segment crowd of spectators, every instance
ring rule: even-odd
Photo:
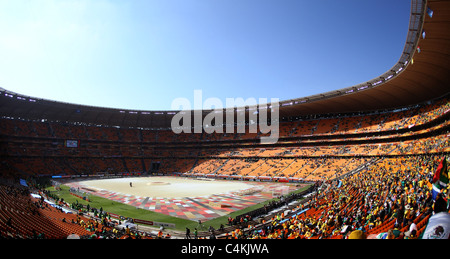
[[[424,233],[427,222],[434,214],[448,212],[449,186],[433,201],[432,196],[431,181],[442,156],[437,154],[431,155],[402,156],[393,158],[384,158],[370,165],[359,173],[336,180],[319,183],[314,187],[315,192],[308,201],[299,205],[295,210],[294,216],[287,214],[283,211],[273,216],[269,223],[258,229],[251,225],[246,225],[261,214],[300,198],[294,195],[288,196],[265,206],[253,215],[246,214],[230,220],[228,224],[237,228],[227,234],[226,238],[270,239],[353,238],[357,237],[387,239],[387,238],[406,239],[420,238]],[[94,218],[87,218],[82,216],[72,217],[63,217],[59,220],[65,223],[78,225],[87,231],[79,238],[131,238],[135,239],[170,238],[170,234],[160,231],[155,235],[126,228],[120,229],[115,227],[121,222],[114,222],[107,213],[99,209],[87,207],[79,207],[74,203],[71,208],[92,214]],[[29,189],[10,185],[2,185],[1,191],[2,199],[2,211],[8,211],[8,207],[20,209],[29,214],[41,214],[47,210],[58,210],[49,208],[43,197],[51,198],[41,191],[42,198],[38,199],[31,199]],[[14,225],[20,222],[17,218],[12,219],[10,214],[4,213],[1,222],[12,232],[2,232],[2,238],[45,238],[49,234],[33,231],[26,235],[13,235]]]
[[[304,213],[289,216],[281,212],[273,217],[270,222],[261,229],[247,231],[237,228],[228,236],[234,238],[263,239],[324,239],[364,237],[379,238],[413,239],[418,238],[423,234],[428,218],[437,213],[447,213],[449,209],[448,204],[449,187],[443,190],[436,200],[432,199],[431,181],[440,158],[439,156],[415,156],[395,159],[384,159],[372,165],[365,170],[339,181],[325,182],[312,199],[296,208]]]

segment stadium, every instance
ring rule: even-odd
[[[70,238],[155,239],[196,238],[207,239],[310,239],[390,238],[395,239],[448,238],[450,222],[446,221],[441,232],[433,231],[434,217],[443,214],[448,218],[448,171],[446,162],[449,154],[450,75],[450,1],[412,0],[409,28],[404,49],[399,60],[390,70],[375,78],[357,85],[316,95],[279,101],[278,107],[265,107],[280,112],[276,122],[279,126],[279,137],[275,144],[259,141],[270,133],[233,130],[229,132],[174,133],[170,124],[178,112],[198,113],[198,111],[141,111],[82,105],[33,97],[0,88],[0,173],[0,237],[6,239],[61,239]],[[261,107],[247,106],[233,108],[233,117],[244,115],[243,125],[233,124],[232,128],[252,125],[251,115],[262,113]],[[200,114],[204,120],[213,110],[201,110]],[[215,127],[224,129],[230,125],[223,124]]]

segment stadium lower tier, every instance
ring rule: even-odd
[[[54,207],[45,202],[43,196],[38,198],[33,198],[30,194],[30,190],[26,187],[3,182],[0,185],[0,224],[0,235],[2,238],[45,239],[55,239],[66,238],[72,234],[80,236],[89,236],[92,234],[84,227],[93,222],[86,218],[75,214],[69,214],[65,213],[60,209]],[[101,224],[96,223],[94,227],[103,228]]]
[[[317,185],[320,189],[298,206],[293,216],[284,215],[284,211],[273,215],[266,223],[256,228],[259,223],[251,220],[243,225],[238,223],[228,233],[220,233],[222,238],[247,239],[338,239],[347,238],[356,230],[363,230],[365,238],[390,238],[394,239],[417,238],[423,235],[434,211],[444,208],[445,213],[449,209],[445,201],[443,207],[433,199],[431,183],[433,176],[443,157],[442,155],[419,155],[417,156],[402,156],[378,159],[369,163],[359,171],[344,175],[333,181],[324,181]],[[64,212],[70,205],[63,202],[58,203],[61,207],[49,205],[52,198],[47,191],[33,191],[41,196],[31,195],[29,188],[18,184],[11,180],[2,180],[0,186],[0,238],[65,238],[75,236],[85,238],[159,238],[163,238],[168,233],[160,233],[156,236],[144,231],[134,232],[116,231],[115,224],[106,217],[87,218],[83,216]],[[440,191],[443,198],[448,199],[448,187]]]

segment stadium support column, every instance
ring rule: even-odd
[[[145,163],[143,158],[140,158],[140,159],[142,166],[142,170],[143,168],[142,172],[146,175],[148,175],[148,174]]]

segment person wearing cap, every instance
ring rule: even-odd
[[[397,238],[401,235],[402,232],[399,230],[399,224],[397,223],[394,224],[394,229],[392,231],[396,239]]]

